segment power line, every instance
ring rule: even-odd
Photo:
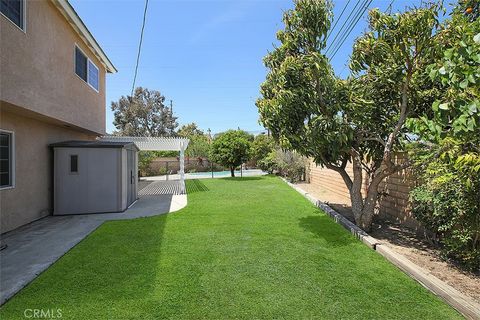
[[[395,0],[392,0],[387,8],[386,12],[387,10],[390,14],[391,12],[392,6]]]
[[[395,1],[396,0],[392,0],[388,6],[386,10],[387,11],[390,13],[391,13],[392,6]],[[347,67],[347,64],[346,63],[339,74],[340,76]],[[334,55],[335,57],[336,52],[335,52],[332,57],[333,60]],[[370,6],[370,2],[367,6],[367,8],[369,4]],[[362,14],[363,16],[363,13]]]
[[[139,44],[136,62],[135,70],[134,75],[131,92],[131,96],[133,97],[134,87],[135,89],[135,84],[137,76],[139,61],[140,57],[144,31],[146,19],[148,4],[149,0],[146,0],[145,2],[145,6],[144,10],[142,26],[141,31]]]
[[[339,20],[341,20],[342,15],[343,17],[344,12],[348,6],[351,0],[348,0],[348,1],[342,10],[339,16],[336,20],[333,26],[330,30],[331,30],[327,36],[326,40],[327,42],[329,38],[333,31],[334,31],[337,24]]]
[[[353,16],[351,21],[350,19],[350,22],[340,35],[338,40],[334,45],[333,43],[330,51],[330,55],[333,55],[334,52],[337,51],[338,47],[343,45],[343,43],[348,36],[353,25],[355,25],[362,14],[362,9],[368,4],[366,3],[370,0],[364,0],[360,5],[357,10],[353,11]]]
[[[356,11],[358,6],[360,3],[360,1],[357,1],[353,9],[348,16],[344,22],[341,27],[337,32],[331,44],[327,49],[325,53],[325,54],[329,54],[328,53],[334,44],[339,35],[342,31],[347,23],[350,19],[353,13],[354,12]],[[364,2],[367,0],[363,0]]]
[[[354,23],[351,25],[342,41],[341,42],[337,47],[333,54],[332,53],[331,59],[333,59],[340,48],[341,48],[353,29],[366,11],[373,0],[369,0],[365,7],[363,9],[357,17]]]
[[[357,21],[358,17],[362,14],[362,10],[366,4],[369,0],[364,0],[356,10],[352,11],[353,15],[351,21],[350,19],[349,23],[343,31],[338,35],[339,37],[337,42],[332,44],[330,52],[330,56],[331,55],[338,49],[338,47],[342,45],[344,40],[346,36],[348,36],[350,28],[357,23]]]

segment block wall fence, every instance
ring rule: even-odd
[[[380,200],[380,208],[379,215],[384,218],[398,222],[415,229],[421,229],[420,223],[415,220],[410,212],[409,201],[409,192],[415,183],[415,178],[410,170],[404,170],[388,177],[385,181],[380,184],[379,189],[383,194]],[[308,180],[311,185],[320,189],[325,189],[339,196],[346,204],[350,205],[350,198],[349,193],[340,174],[335,171],[316,165],[313,161],[309,161]],[[395,163],[402,163],[407,155],[400,153],[395,155]],[[364,172],[364,179],[362,191],[365,195],[368,178]],[[353,174],[351,163],[349,163],[346,169],[351,178]]]

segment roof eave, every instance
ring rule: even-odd
[[[105,68],[108,73],[116,73],[117,70],[86,26],[71,5],[68,0],[51,0],[53,4],[57,7],[69,23],[79,35],[82,39],[97,57]]]

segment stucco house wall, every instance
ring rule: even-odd
[[[66,0],[38,0],[25,2],[25,26],[23,31],[4,16],[0,15],[0,128],[14,133],[14,153],[13,170],[16,181],[12,187],[0,188],[0,233],[6,232],[52,213],[53,208],[52,165],[53,154],[47,145],[67,140],[92,140],[105,132],[105,72],[115,72],[115,69]],[[75,46],[79,47],[88,58],[99,68],[99,88],[98,92],[78,76],[75,72]]]
[[[95,56],[50,0],[26,1],[26,27],[24,32],[2,15],[0,15],[0,59],[1,81],[0,100],[46,115],[100,134],[105,133],[105,68]],[[74,70],[74,55],[75,45],[79,46],[96,65],[99,69],[99,93],[80,78],[76,74]]]
[[[89,140],[94,139],[94,135],[79,132],[68,128],[12,113],[1,112],[1,125],[2,129],[15,132],[15,187],[0,190],[0,226],[1,234],[50,214],[52,207],[52,154],[48,145],[55,142],[77,139]]]

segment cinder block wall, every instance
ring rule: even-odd
[[[336,194],[348,204],[350,203],[350,197],[349,192],[342,178],[338,172],[316,165],[313,161],[310,161],[309,164],[310,165],[308,178],[308,182],[314,186],[327,190]],[[347,173],[352,177],[353,176],[353,172],[351,164],[349,163],[346,168]],[[366,186],[365,179],[362,189],[362,193],[364,193]]]
[[[410,170],[403,170],[392,175],[386,178],[386,180],[381,183],[379,189],[385,193],[380,202],[380,215],[390,218],[398,222],[401,222],[408,226],[415,228],[420,227],[420,224],[413,217],[410,210],[409,197],[409,193],[415,184],[415,178]],[[403,163],[406,159],[406,155],[402,153],[395,154],[395,163]]]
[[[389,177],[380,185],[379,190],[384,193],[380,201],[380,216],[392,220],[402,223],[412,228],[416,229],[420,229],[420,224],[413,218],[409,209],[409,205],[408,201],[410,189],[413,187],[415,180],[409,170],[404,170]],[[350,204],[350,196],[344,182],[339,173],[316,165],[312,160],[309,164],[309,183],[315,187],[327,190],[334,193],[346,201],[344,202]],[[394,161],[401,162],[405,159],[405,155],[401,154],[397,154]],[[362,191],[365,194],[367,183],[366,173],[364,173],[364,179]],[[349,163],[346,169],[350,176],[353,177],[352,167]]]

